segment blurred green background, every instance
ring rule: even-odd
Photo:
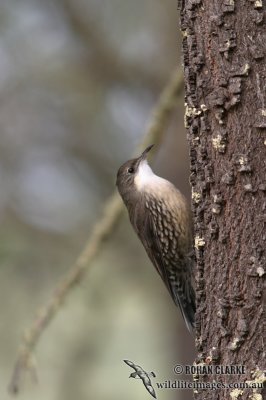
[[[1,220],[0,243],[0,304],[1,308],[0,373],[1,400],[10,399],[7,388],[22,334],[32,321],[38,309],[49,300],[58,281],[66,274],[82,249],[105,201],[115,188],[116,172],[121,163],[128,159],[139,142],[150,117],[150,113],[175,66],[181,69],[180,42],[176,0],[0,0],[0,216]],[[36,352],[36,359],[39,382],[36,386],[26,374],[19,399],[25,400],[146,399],[151,398],[140,381],[128,378],[132,370],[122,362],[128,359],[155,373],[157,382],[177,378],[171,370],[176,363],[190,364],[193,360],[193,340],[165,288],[156,273],[134,233],[125,212],[116,229],[104,246],[86,277],[71,294],[41,339]],[[188,153],[183,125],[183,97],[181,96],[178,106],[153,163],[154,171],[175,183],[189,199],[188,170]],[[165,390],[157,392],[159,399],[189,399],[192,393]]]

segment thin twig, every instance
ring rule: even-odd
[[[14,394],[18,392],[20,388],[22,371],[31,370],[36,376],[32,361],[32,354],[40,338],[44,331],[56,314],[67,296],[70,292],[83,277],[88,268],[99,251],[103,242],[109,235],[122,212],[123,208],[120,198],[115,191],[112,196],[108,199],[104,208],[102,217],[96,222],[89,239],[84,249],[81,253],[65,278],[60,281],[49,302],[38,312],[36,317],[32,324],[23,337],[22,344],[12,375],[9,387],[10,392]],[[136,154],[148,145],[154,143],[158,146],[162,139],[164,133],[169,122],[170,117],[176,105],[178,97],[182,90],[183,84],[183,76],[181,71],[175,71],[162,93],[152,115],[150,124],[138,149],[137,148]]]

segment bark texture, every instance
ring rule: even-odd
[[[265,342],[263,306],[263,280],[265,276],[265,247],[266,242],[265,217],[265,204],[266,86],[266,38],[265,5],[262,0],[179,0],[181,14],[181,29],[183,36],[183,49],[186,98],[186,124],[190,148],[192,193],[195,228],[195,244],[197,261],[196,282],[197,299],[196,344],[198,355],[196,362],[205,365],[243,365],[245,373],[233,375],[214,375],[198,376],[199,382],[220,382],[224,383],[245,382],[261,383],[264,378],[262,370],[265,365]],[[262,389],[250,388],[223,388],[215,391],[201,390],[194,394],[196,399],[262,399]]]

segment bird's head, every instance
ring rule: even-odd
[[[124,201],[126,201],[132,192],[140,189],[144,182],[148,180],[152,175],[154,175],[152,171],[147,162],[147,155],[153,146],[151,145],[145,149],[139,157],[130,160],[124,163],[118,170],[116,184],[119,192]]]

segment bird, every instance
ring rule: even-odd
[[[154,377],[156,376],[154,372],[148,373],[141,367],[140,366],[133,363],[132,361],[128,360],[124,360],[124,362],[132,368],[133,368],[135,372],[130,374],[129,378],[130,377],[135,378],[140,378],[148,392],[156,399],[156,395],[155,391],[151,382],[150,376]]]
[[[191,332],[195,326],[195,294],[192,280],[194,260],[192,242],[193,233],[191,211],[187,201],[181,192],[169,181],[156,175],[152,170],[147,161],[147,156],[154,145],[149,145],[139,157],[128,160],[118,169],[116,183],[118,191],[128,211],[130,222],[143,245],[151,261],[162,279],[174,302],[180,309],[188,330]]]

